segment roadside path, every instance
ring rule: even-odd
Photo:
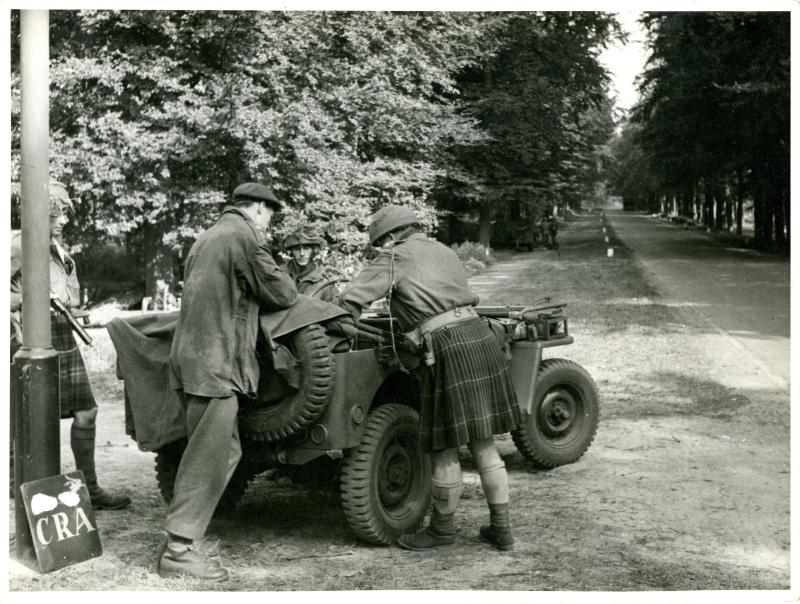
[[[731,367],[731,380],[740,375],[742,366],[757,367],[772,386],[788,389],[789,376],[790,296],[790,272],[788,259],[739,248],[727,247],[702,233],[679,228],[648,216],[611,210],[606,212],[606,219],[618,239],[633,252],[655,282],[666,302],[691,307],[732,346],[739,359],[739,368]]]

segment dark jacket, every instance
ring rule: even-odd
[[[455,252],[446,246],[420,233],[414,233],[389,248],[383,248],[376,259],[362,270],[335,301],[357,319],[364,306],[387,295],[394,279],[395,288],[392,294],[390,309],[403,331],[409,331],[419,325],[424,320],[457,307],[478,304],[479,298],[469,288],[465,271]]]
[[[304,267],[300,267],[293,259],[280,267],[294,279],[298,292],[304,294],[313,296],[326,301],[330,301],[336,296],[336,289],[334,284],[330,284],[320,288],[325,281],[322,274],[313,259]]]
[[[259,308],[274,310],[289,307],[296,298],[296,288],[291,278],[279,270],[268,250],[268,243],[257,231],[254,223],[244,212],[234,207],[226,207],[217,223],[199,237],[192,247],[186,260],[183,295],[177,327],[170,354],[171,386],[197,396],[221,398],[237,393],[253,396],[257,390],[260,371],[256,353]]]

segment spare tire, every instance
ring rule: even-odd
[[[276,402],[262,407],[250,407],[239,412],[239,429],[241,434],[249,439],[271,442],[281,440],[307,427],[320,416],[325,409],[332,395],[335,381],[335,361],[329,347],[328,338],[322,326],[313,323],[286,337],[289,348],[299,362],[301,378],[299,390]]]

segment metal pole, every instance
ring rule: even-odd
[[[15,539],[17,556],[28,559],[33,558],[33,544],[20,491],[22,483],[60,473],[58,355],[51,345],[49,304],[50,290],[49,267],[49,74],[49,11],[22,10],[20,45],[21,104],[22,278],[22,312],[23,346],[14,357],[12,374],[15,411],[14,444],[15,496]]]

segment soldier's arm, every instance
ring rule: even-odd
[[[383,250],[373,262],[367,266],[352,280],[350,284],[333,302],[345,309],[357,320],[365,306],[388,295],[391,285],[391,253],[387,250]]]
[[[248,261],[248,266],[244,273],[249,285],[260,305],[269,310],[276,310],[289,307],[297,298],[297,290],[294,280],[288,275],[280,270],[268,250],[267,241],[265,240],[258,245],[254,254]]]

